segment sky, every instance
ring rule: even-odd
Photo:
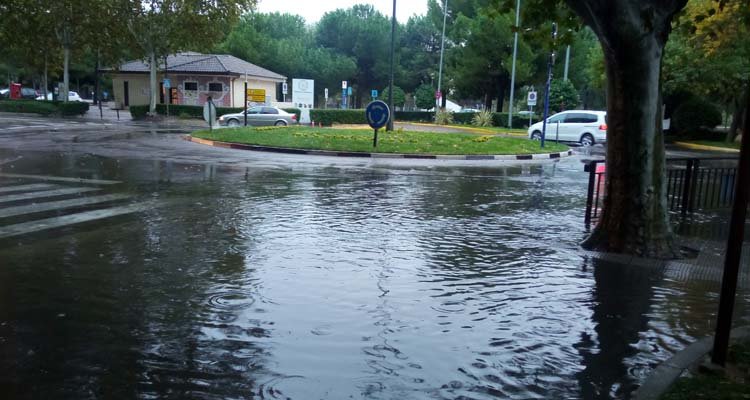
[[[300,15],[305,18],[307,23],[313,23],[318,21],[322,17],[324,13],[340,8],[349,8],[354,5],[359,3],[372,4],[375,8],[386,16],[391,17],[393,5],[393,0],[259,0],[258,5],[258,11],[263,12],[277,12],[296,14]],[[397,9],[396,14],[397,20],[401,23],[406,23],[409,17],[415,14],[424,15],[427,10],[427,0],[397,0]]]

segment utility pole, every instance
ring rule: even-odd
[[[557,34],[557,24],[553,22],[552,25],[552,31],[553,47],[549,56],[547,77],[545,97],[544,111],[543,116],[543,124],[541,140],[541,148],[544,148],[548,114],[549,116],[549,95],[552,77],[552,69],[555,62],[555,50]]]
[[[440,100],[442,104],[442,97],[445,97],[442,93],[441,87],[442,81],[442,74],[444,54],[445,34],[447,18],[447,0],[444,0],[443,7],[444,16],[443,23],[441,42],[441,46],[439,68],[438,86],[437,91],[441,94],[441,98],[435,100]],[[441,107],[436,102],[436,117],[439,108]]]
[[[520,28],[520,4],[521,0],[517,0],[516,9],[516,14],[515,25],[513,54],[512,61],[512,68],[510,90],[510,98],[508,110],[508,127],[512,129],[512,116],[513,112],[514,92],[515,82],[516,60],[517,56],[518,36],[518,31]]]
[[[388,121],[386,131],[393,131],[393,122],[395,115],[393,100],[394,67],[394,54],[395,40],[396,18],[396,0],[393,0],[392,26],[391,35],[390,60],[390,76],[389,87],[388,106],[390,110],[390,116]]]
[[[564,80],[567,81],[568,79],[569,64],[570,58],[570,45],[568,45],[566,49],[566,55],[564,67]]]

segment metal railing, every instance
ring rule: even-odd
[[[731,207],[732,200],[734,195],[737,172],[737,158],[725,157],[721,158],[672,158],[666,160],[667,205],[670,211],[679,212],[683,215],[699,210],[706,210]],[[589,224],[600,217],[602,203],[605,193],[605,179],[606,171],[600,168],[597,172],[597,166],[605,164],[605,160],[594,160],[586,162],[584,170],[589,173],[585,219],[585,223]]]

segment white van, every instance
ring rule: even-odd
[[[590,146],[600,143],[606,143],[606,136],[607,128],[605,111],[577,110],[571,110],[558,113],[548,118],[547,122],[545,140],[550,141],[556,140],[570,142],[577,142],[584,146]],[[541,140],[543,125],[541,121],[532,125],[528,130],[528,137],[533,140]]]

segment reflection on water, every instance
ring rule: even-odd
[[[588,398],[627,398],[650,369],[695,338],[710,333],[717,297],[718,283],[670,280],[660,268],[633,268],[586,258],[576,246],[584,235],[582,220],[586,179],[575,160],[542,166],[494,168],[411,168],[299,166],[280,163],[272,168],[239,168],[142,161],[111,160],[88,156],[51,158],[29,155],[13,167],[30,174],[63,170],[66,174],[128,181],[125,190],[156,201],[159,206],[135,216],[3,242],[0,255],[0,391],[10,398],[326,398]],[[745,320],[750,298],[741,292],[737,315]]]

